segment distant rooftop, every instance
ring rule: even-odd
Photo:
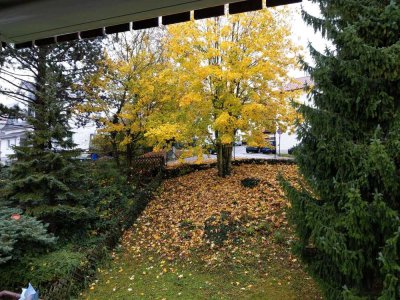
[[[20,130],[25,131],[28,125],[27,122],[19,119],[7,118],[9,119],[0,119],[0,131],[2,132]]]

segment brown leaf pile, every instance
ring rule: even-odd
[[[142,251],[155,252],[163,257],[171,260],[177,257],[187,257],[193,251],[206,248],[209,256],[205,257],[209,262],[215,253],[228,250],[233,251],[238,247],[228,238],[221,247],[217,247],[205,237],[205,223],[211,216],[219,216],[223,212],[228,213],[231,219],[244,229],[256,226],[261,223],[267,223],[273,231],[287,225],[285,209],[288,203],[276,177],[280,174],[291,181],[298,179],[297,167],[293,165],[252,165],[234,166],[232,175],[226,178],[219,178],[214,169],[196,172],[177,178],[166,180],[163,184],[160,194],[153,199],[132,229],[125,234],[124,239],[125,246],[133,256],[141,256]],[[246,178],[256,178],[260,180],[259,186],[251,188],[243,187],[240,181]],[[254,237],[249,236],[244,244],[247,249],[251,249]],[[268,240],[263,238],[267,244]],[[210,252],[214,252],[211,256]]]

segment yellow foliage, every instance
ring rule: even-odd
[[[123,145],[132,141],[138,134],[144,137],[142,142],[160,149],[170,146],[171,140],[195,148],[190,154],[199,154],[210,142],[226,144],[232,143],[238,130],[244,132],[252,144],[264,144],[263,129],[275,131],[278,127],[288,129],[297,115],[288,100],[296,97],[296,94],[283,92],[283,87],[291,80],[287,73],[297,64],[295,59],[298,49],[291,42],[287,13],[282,10],[261,10],[263,11],[190,22],[168,26],[157,48],[153,45],[152,38],[146,31],[137,34],[138,39],[121,45],[121,49],[126,49],[123,56],[107,52],[103,61],[99,62],[98,73],[88,78],[85,84],[85,91],[88,101],[75,109],[79,112],[89,112],[96,121],[101,123],[106,133],[118,133],[118,142]]]
[[[180,124],[189,129],[184,132],[201,141],[210,140],[210,129],[216,131],[216,143],[228,144],[234,141],[237,130],[245,131],[251,142],[259,144],[264,143],[262,136],[263,129],[275,130],[280,126],[284,128],[293,123],[297,115],[289,101],[294,95],[283,92],[283,87],[291,80],[287,73],[297,64],[295,59],[298,49],[291,43],[290,30],[287,22],[288,14],[283,10],[275,11],[263,10],[257,12],[217,18],[201,21],[193,21],[168,27],[165,42],[166,52],[173,64],[171,66],[176,85],[174,92],[179,112],[172,112],[170,120],[179,120]],[[185,140],[190,141],[189,137],[182,136]]]
[[[230,143],[234,142],[233,137],[231,134],[224,133],[226,134],[222,134],[221,138],[219,139],[221,139],[221,143],[224,144],[232,144]]]
[[[260,130],[254,130],[248,134],[246,138],[247,138],[247,142],[249,146],[264,146],[266,143],[264,133]]]
[[[159,126],[152,128],[151,128],[146,132],[145,136],[148,140],[150,144],[155,145],[155,150],[160,150],[164,144],[166,140],[170,140],[175,139],[179,140],[182,134],[182,132],[180,124],[176,124],[166,123]]]
[[[124,130],[124,125],[122,124],[117,124],[109,123],[107,127],[105,129],[104,127],[104,132],[120,132]]]
[[[109,133],[107,136],[120,146],[124,146],[134,143],[144,143],[143,138],[150,115],[161,107],[159,99],[163,99],[164,91],[164,85],[158,83],[163,79],[165,66],[160,62],[161,50],[154,42],[154,34],[150,40],[151,32],[144,31],[131,34],[124,34],[113,46],[112,51],[104,53],[104,59],[98,62],[98,72],[86,78],[83,90],[87,101],[74,108],[79,113],[89,113],[92,119],[100,125],[102,133]]]
[[[189,92],[189,93],[183,96],[180,100],[180,106],[188,106],[193,103],[198,102],[196,103],[201,102],[201,96],[198,94],[193,92]]]

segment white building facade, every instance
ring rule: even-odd
[[[287,132],[282,132],[280,136],[277,133],[276,137],[277,147],[277,153],[280,147],[280,154],[287,154],[289,149],[295,146],[300,142],[296,133],[296,128],[288,128]],[[300,90],[302,91],[300,97],[296,101],[296,102],[307,105],[309,101],[307,89],[313,86],[314,84],[309,76],[303,76],[305,77],[296,78],[294,83],[292,83],[285,87],[285,91],[293,91]]]
[[[14,154],[13,146],[19,146],[21,142],[25,137],[27,132],[30,130],[28,125],[25,121],[14,119],[9,119],[0,121],[0,162],[3,164],[10,162],[10,155]],[[77,148],[84,150],[89,150],[90,144],[92,138],[95,134],[96,130],[94,125],[81,128],[74,128],[73,131],[74,132],[73,139],[75,143]]]
[[[26,135],[27,131],[29,130],[26,122],[21,120],[15,119],[8,119],[0,124],[0,160],[3,164],[10,160],[10,155],[14,154],[13,146],[19,146]]]

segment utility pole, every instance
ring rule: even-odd
[[[279,136],[279,157],[281,154],[281,136],[282,132],[280,128],[278,128],[277,132]]]
[[[279,134],[279,156],[281,156],[281,134]]]

